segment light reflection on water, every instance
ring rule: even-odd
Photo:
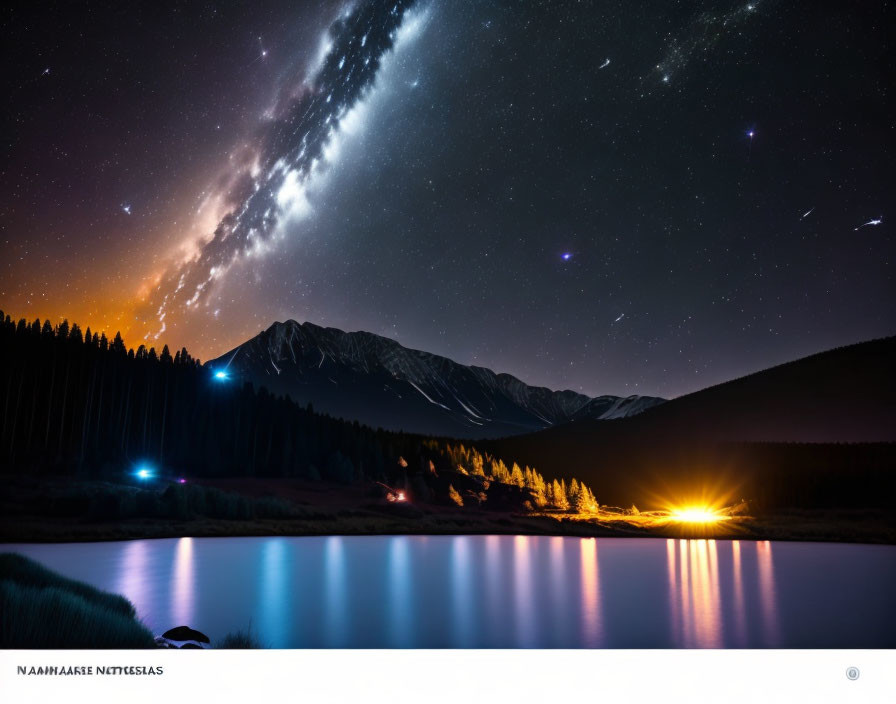
[[[288,638],[287,623],[291,618],[293,612],[292,605],[293,599],[300,598],[298,591],[290,598],[289,568],[289,546],[285,538],[272,538],[264,542],[261,549],[261,568],[258,575],[260,581],[259,618],[258,629],[266,634],[274,641],[281,642]],[[181,623],[193,623],[194,619],[181,619]],[[247,624],[246,628],[254,630],[255,624]]]
[[[551,639],[545,645],[555,645],[555,640],[559,640],[557,644],[563,644],[556,636],[562,633],[562,625],[568,614],[568,608],[564,603],[567,592],[567,580],[568,570],[566,564],[566,548],[568,541],[562,537],[556,536],[549,539],[550,543],[549,573],[550,581],[548,589],[550,608],[549,613],[545,614],[552,624],[556,624],[556,630],[551,633],[556,637]]]
[[[194,587],[194,574],[193,541],[192,537],[183,537],[178,540],[176,544],[171,584],[171,590],[173,597],[171,601],[171,610],[172,620],[177,624],[188,624],[194,621],[195,594]]]
[[[602,642],[602,635],[600,625],[599,566],[598,568],[597,540],[593,538],[580,539],[581,563],[581,581],[582,645],[586,647],[599,647]]]
[[[741,543],[737,540],[732,540],[731,544],[733,568],[733,591],[734,621],[733,625],[735,633],[734,643],[739,647],[745,647],[747,643],[746,623],[746,619],[742,570],[741,565]]]
[[[454,629],[454,641],[458,647],[469,648],[474,646],[474,615],[475,599],[472,582],[473,574],[470,551],[470,536],[453,536],[451,540],[451,610],[454,616],[451,620]],[[402,605],[409,609],[410,605]]]
[[[772,545],[770,541],[758,541],[756,546],[758,565],[758,574],[760,590],[760,602],[762,614],[762,620],[765,640],[773,647],[778,643],[776,619],[777,615],[776,596],[772,550]]]
[[[342,536],[330,536],[325,539],[325,563],[323,572],[325,576],[324,588],[322,593],[325,617],[325,625],[324,634],[325,647],[344,647],[348,645],[346,637],[349,616],[347,612],[348,602],[348,586],[346,576],[347,568],[345,562],[343,540]]]
[[[666,543],[667,585],[670,630],[672,641],[687,648],[713,648],[746,646],[745,622],[747,610],[745,605],[740,541],[718,542],[712,539],[678,540],[667,539]],[[763,614],[774,613],[776,596],[772,586],[758,591],[759,607]],[[726,627],[732,632],[727,634],[723,610],[723,596],[731,600],[730,621]],[[765,566],[759,561],[760,577],[772,569],[771,547],[769,543]],[[775,641],[768,639],[762,645],[769,646]]]
[[[189,538],[111,543],[3,546],[28,555],[66,575],[127,596],[156,634],[176,625],[191,625],[215,638],[249,626],[267,647],[894,647],[896,612],[891,595],[896,589],[896,547],[882,546],[732,541],[494,536],[334,536],[318,538]]]
[[[414,609],[413,604],[410,563],[410,549],[407,536],[397,536],[388,543],[388,574],[389,618],[391,623],[389,647],[412,647],[413,643],[412,636],[413,631],[410,614]]]
[[[533,579],[531,561],[533,546],[529,544],[532,539],[528,536],[514,536],[513,543],[514,577],[512,582],[514,595],[514,620],[516,627],[516,642],[519,647],[536,647],[536,613],[533,590]]]
[[[119,566],[115,572],[117,578],[111,587],[104,587],[110,591],[126,595],[134,605],[138,614],[144,614],[153,606],[148,594],[149,583],[146,579],[148,554],[151,548],[147,541],[129,541],[121,544],[122,548],[120,554]],[[53,568],[53,564],[44,563]]]

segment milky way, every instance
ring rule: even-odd
[[[392,49],[402,30],[403,21],[415,0],[398,0],[389,4],[373,1],[360,4],[339,18],[331,27],[323,43],[319,66],[314,66],[298,87],[289,85],[269,112],[270,121],[254,139],[250,151],[251,163],[227,176],[227,198],[232,208],[220,221],[211,239],[201,246],[197,256],[170,273],[157,289],[160,301],[155,314],[160,324],[152,339],[160,338],[167,329],[165,318],[173,311],[176,316],[182,309],[209,309],[208,297],[216,281],[225,276],[232,265],[241,260],[263,257],[269,254],[277,239],[285,236],[283,222],[300,220],[311,208],[305,191],[309,181],[327,168],[322,162],[338,137],[344,121],[352,120],[352,111],[374,83],[383,56]]]

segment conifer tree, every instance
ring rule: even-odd
[[[569,504],[565,480],[561,479],[560,482],[554,480],[553,485],[554,493],[554,504],[555,508],[564,511],[569,509]]]
[[[482,456],[479,452],[474,450],[472,458],[472,474],[480,476],[485,476],[483,464],[483,460]]]
[[[535,501],[539,508],[547,504],[546,487],[543,477],[538,472],[533,470],[532,473],[532,489],[535,495]]]
[[[521,469],[515,461],[512,466],[510,477],[510,483],[515,485],[520,488],[523,488],[525,485],[524,477]]]
[[[571,504],[575,505],[579,492],[579,482],[573,477],[568,487],[568,492],[567,496]]]
[[[573,505],[577,513],[591,513],[594,509],[593,501],[591,498],[589,488],[583,484],[580,484]]]

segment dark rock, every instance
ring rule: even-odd
[[[203,643],[210,644],[210,638],[202,633],[186,626],[179,626],[169,630],[162,634],[162,637],[174,641],[186,641],[191,640]]]

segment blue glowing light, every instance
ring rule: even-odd
[[[572,256],[572,254],[568,252],[561,254],[561,258],[566,261],[570,260]]]
[[[227,372],[222,370],[221,371],[217,371],[214,375],[214,379],[221,381],[227,380],[229,378]]]
[[[152,470],[146,467],[142,467],[137,470],[136,475],[140,480],[146,480],[152,478],[153,474]]]

